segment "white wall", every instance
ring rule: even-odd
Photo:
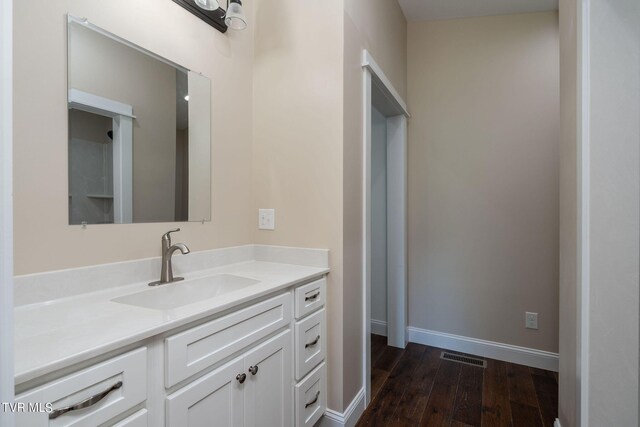
[[[371,309],[371,319],[383,322],[387,322],[387,177],[387,131],[386,118],[376,109],[372,107],[371,161],[372,165],[371,176]]]
[[[12,159],[13,144],[12,131],[12,27],[12,12],[13,2],[9,0],[0,0],[0,237],[0,303],[0,402],[12,402],[14,393],[13,336],[13,237],[12,210],[12,174],[13,170]],[[0,411],[0,426],[9,427],[13,426],[13,414]]]
[[[80,224],[84,221],[90,224],[112,223],[114,219],[114,199],[98,199],[86,197],[91,194],[113,194],[113,145],[111,140],[108,136],[108,131],[113,129],[113,119],[109,117],[74,109],[69,111],[69,201],[69,224]]]
[[[639,290],[640,228],[640,49],[640,4],[634,0],[603,2],[583,0],[562,0],[560,4],[562,108],[561,181],[561,285],[559,417],[563,426],[638,425],[639,349],[640,294]]]
[[[589,249],[588,269],[589,305],[582,308],[588,313],[588,413],[590,426],[635,426],[639,424],[638,411],[639,321],[640,197],[640,3],[636,0],[618,0],[614,2],[590,1],[590,13],[587,21],[590,33],[587,62],[589,101],[587,132],[589,199],[588,203]]]
[[[408,108],[412,115],[409,121],[408,185],[409,249],[409,326],[554,352],[558,351],[558,186],[559,107],[558,20],[556,12],[547,12],[408,24]],[[525,311],[539,312],[539,330],[526,330],[524,323]]]

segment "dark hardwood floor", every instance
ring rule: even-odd
[[[552,427],[558,411],[558,390],[557,373],[485,358],[488,365],[484,368],[439,359],[442,349],[411,343],[404,350],[387,346],[385,337],[372,335],[371,354],[372,362],[372,401],[356,426],[416,426],[491,427],[496,426],[533,427],[537,426]]]

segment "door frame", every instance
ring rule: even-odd
[[[68,94],[68,108],[79,110],[108,117],[113,120],[113,193],[114,224],[133,223],[133,178],[132,174],[133,166],[133,119],[133,106],[79,90],[71,88]]]
[[[387,119],[387,249],[391,256],[387,255],[387,336],[389,345],[404,348],[408,341],[407,328],[407,264],[406,260],[407,216],[407,120],[410,116],[406,104],[369,52],[364,50],[362,56],[363,78],[363,281],[363,356],[363,386],[365,390],[365,406],[371,401],[371,350],[370,346],[371,320],[371,143],[371,117],[373,85],[375,84],[398,114]]]
[[[0,304],[0,402],[14,402],[14,361],[13,338],[14,333],[13,312],[13,194],[13,112],[12,108],[13,92],[13,74],[12,70],[13,44],[13,0],[0,0],[0,237]],[[11,426],[14,422],[14,418],[11,412],[0,411],[0,426]]]

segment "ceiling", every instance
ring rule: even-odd
[[[415,22],[461,18],[479,16],[501,15],[507,14],[537,12],[554,10],[558,10],[558,0],[398,0],[408,22]]]

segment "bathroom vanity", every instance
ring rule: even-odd
[[[322,417],[326,406],[326,327],[325,310],[328,257],[327,251],[249,245],[242,247],[202,252],[176,258],[176,270],[186,277],[184,281],[151,288],[146,283],[157,270],[160,260],[154,259],[20,277],[16,281],[18,306],[16,310],[16,370],[17,400],[42,411],[18,413],[18,426],[100,426],[312,426]],[[49,299],[54,288],[63,291],[62,298]],[[137,283],[123,284],[132,278]]]
[[[15,277],[15,348],[16,420],[18,426],[312,426],[322,417],[326,406],[326,345],[325,308],[329,251],[253,245],[191,253],[185,244],[172,244],[168,232],[162,238],[162,257]],[[66,16],[67,124],[68,193],[63,201],[68,208],[69,230],[82,233],[89,227],[108,228],[108,224],[179,223],[211,233],[212,185],[212,108],[214,97],[211,80],[204,74],[151,51],[71,13]],[[123,225],[113,225],[114,232],[123,232]]]

